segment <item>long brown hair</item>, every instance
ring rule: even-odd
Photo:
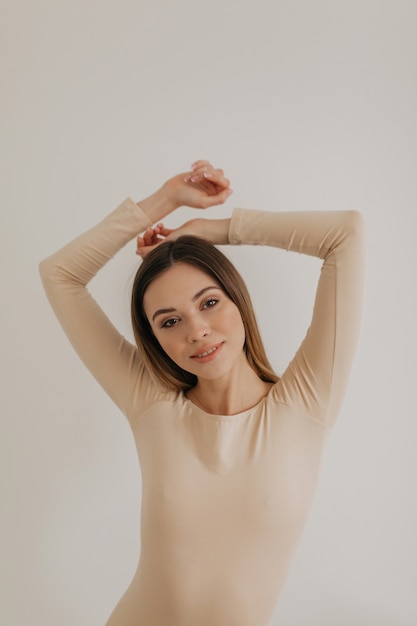
[[[198,379],[195,375],[179,367],[165,352],[154,335],[144,310],[143,302],[145,291],[155,278],[177,263],[186,263],[201,270],[214,279],[239,310],[245,330],[245,340],[244,349],[248,362],[252,368],[263,381],[275,383],[278,379],[267,358],[256,320],[251,300],[246,286],[241,276],[229,259],[207,240],[185,234],[174,241],[167,241],[160,244],[145,257],[136,274],[133,284],[131,306],[131,316],[134,335],[138,349],[153,378],[162,385],[177,391],[185,391],[196,385]]]

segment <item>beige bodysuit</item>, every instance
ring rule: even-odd
[[[364,269],[364,231],[361,216],[355,211],[278,213],[235,209],[230,221],[229,244],[264,244],[323,258],[311,325],[296,355],[270,393],[253,408],[232,416],[207,414],[180,393],[158,388],[141,362],[135,347],[121,336],[85,288],[99,269],[120,249],[149,225],[148,217],[129,198],[99,224],[41,263],[41,275],[52,307],[79,356],[128,419],[136,443],[142,476],[141,549],[137,570],[129,587],[110,616],[107,626],[266,626],[272,615],[312,501],[326,437],[340,408],[351,368],[361,317]],[[273,269],[267,269],[268,289],[272,288]]]

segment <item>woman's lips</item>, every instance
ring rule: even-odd
[[[223,345],[223,343],[213,345],[204,347],[200,349],[194,354],[190,358],[196,361],[201,362],[208,362],[216,358],[219,352]]]

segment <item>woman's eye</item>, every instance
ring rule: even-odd
[[[178,320],[178,318],[169,318],[163,322],[161,327],[164,328],[170,328],[177,324]]]
[[[208,301],[207,299],[203,305],[203,308],[210,308],[217,304],[218,300],[215,298],[209,298]]]

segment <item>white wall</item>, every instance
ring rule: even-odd
[[[212,210],[213,217],[230,212],[233,205],[274,210],[358,208],[365,214],[369,235],[368,287],[363,333],[347,400],[329,445],[321,481],[309,523],[274,617],[273,626],[413,626],[417,625],[416,458],[416,218],[417,4],[412,0],[257,0],[191,0],[94,0],[3,0],[1,21],[2,107],[1,261],[2,273],[1,513],[2,535],[0,623],[11,626],[101,626],[132,576],[138,556],[140,476],[132,438],[125,421],[77,359],[49,309],[36,271],[39,260],[97,221],[128,195],[137,200],[199,157],[212,159],[229,173],[235,193],[226,206]],[[315,260],[273,251],[229,251],[248,281],[274,365],[282,370],[308,325],[318,268]],[[129,335],[128,281],[137,263],[133,245],[125,249],[95,282],[95,293],[118,326]],[[257,278],[272,253],[276,256],[278,289],[271,298],[268,281]],[[167,222],[175,225],[192,213],[185,210]]]

